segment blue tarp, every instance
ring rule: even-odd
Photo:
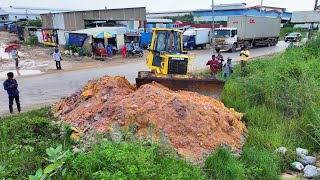
[[[74,33],[70,33],[69,36],[69,41],[68,45],[70,45],[70,46],[75,44],[76,45],[80,46],[78,47],[82,47],[82,46],[85,40],[88,36],[87,34],[80,34]]]
[[[152,38],[152,33],[150,32],[142,32],[144,33],[139,33],[141,34],[140,41],[141,46],[145,48],[148,46],[150,40],[151,42]]]

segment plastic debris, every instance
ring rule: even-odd
[[[296,148],[296,154],[301,157],[308,155],[308,150],[306,149],[300,148]]]
[[[304,169],[304,177],[307,178],[314,178],[318,176],[318,174],[317,167],[311,165],[307,165]]]
[[[285,147],[281,147],[277,149],[276,152],[281,153],[279,154],[285,155],[287,150]]]
[[[292,166],[293,170],[298,171],[300,171],[304,169],[304,165],[299,162],[295,162],[291,163],[291,168]]]
[[[302,156],[299,161],[303,164],[306,165],[315,165],[316,161],[316,157],[308,156]]]

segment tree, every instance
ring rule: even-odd
[[[16,24],[18,24],[22,26],[29,26],[42,27],[42,21],[40,20],[28,20],[26,21],[21,21]]]
[[[178,20],[179,21],[183,22],[194,23],[194,16],[195,18],[194,14],[190,13],[191,14],[187,14],[183,16],[175,16],[165,17],[166,19],[170,19],[174,21]]]

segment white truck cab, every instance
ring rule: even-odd
[[[238,28],[216,28],[214,32],[215,32],[215,48],[218,49],[225,49],[235,51],[237,47],[238,38],[237,29]]]

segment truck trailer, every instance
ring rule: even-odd
[[[212,30],[209,28],[193,28],[195,29],[190,29],[186,30],[183,34],[183,41],[184,49],[187,49],[191,50],[196,49],[199,47],[201,47],[203,49],[208,45],[206,44],[210,44],[212,35]]]
[[[279,17],[275,18],[271,17],[242,16],[241,16],[228,16],[227,28],[215,28],[215,47],[217,50],[224,49],[234,52],[237,48],[242,47],[248,47],[269,46],[275,46],[278,42],[279,36],[280,38],[281,18]]]

